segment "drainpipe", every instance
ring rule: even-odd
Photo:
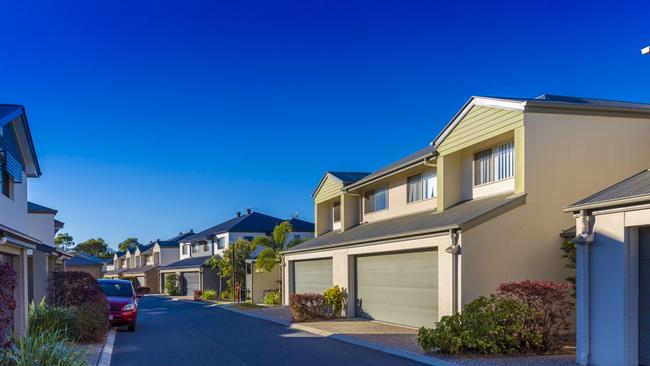
[[[577,253],[576,260],[576,283],[577,305],[576,329],[577,333],[577,346],[578,352],[577,357],[577,361],[580,366],[585,366],[589,364],[590,344],[589,303],[589,276],[590,272],[589,265],[589,247],[594,241],[594,234],[592,228],[593,223],[592,216],[585,210],[581,210],[579,216],[581,224],[580,232],[572,241],[576,246]]]
[[[452,314],[457,314],[459,311],[459,272],[458,257],[461,253],[461,247],[459,243],[459,230],[455,229],[452,229],[449,231],[450,235],[452,244],[446,250],[446,252],[452,254]]]

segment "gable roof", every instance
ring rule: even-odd
[[[57,210],[40,205],[30,201],[28,201],[28,213],[39,214],[52,214],[56,215],[58,212]]]
[[[295,218],[291,218],[293,219],[288,220],[291,225],[293,229],[293,232],[314,232],[314,225],[313,223],[302,220]]]
[[[161,270],[168,269],[194,268],[202,267],[206,261],[212,257],[210,256],[201,256],[199,257],[192,257],[183,259],[163,266],[159,267]]]
[[[316,188],[312,194],[312,197],[316,197],[316,196],[327,179],[330,178],[334,179],[338,181],[345,187],[369,175],[371,173],[363,172],[344,172],[326,171]]]
[[[27,120],[25,109],[22,105],[0,104],[0,127],[13,122],[16,133],[16,136],[19,140],[27,142],[25,143],[19,144],[20,152],[25,164],[25,172],[28,177],[38,177],[41,175],[41,171],[36,152]]]
[[[193,235],[181,240],[181,242],[192,242],[211,239],[211,237],[217,234],[228,232],[255,232],[268,233],[272,232],[276,225],[286,220],[263,214],[256,212],[252,212],[249,214],[238,216]]]
[[[69,254],[73,257],[66,262],[66,266],[101,266],[111,259],[104,259],[93,256],[85,253],[75,252],[71,252],[67,254]]]
[[[645,170],[636,174],[587,197],[565,208],[564,212],[573,212],[585,209],[589,209],[602,208],[630,204],[646,202],[650,202],[650,170]]]
[[[424,235],[447,231],[451,229],[466,229],[475,223],[518,206],[525,202],[525,194],[514,195],[507,194],[471,200],[457,204],[443,211],[430,210],[417,213],[359,225],[342,232],[338,231],[332,231],[297,245],[283,252],[291,253],[354,245],[369,244],[376,242],[420,235]]]

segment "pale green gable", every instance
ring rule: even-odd
[[[341,181],[328,175],[325,180],[317,191],[314,196],[314,202],[319,203],[335,198],[341,195],[341,191],[343,187],[343,185]]]

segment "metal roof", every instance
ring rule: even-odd
[[[66,261],[66,266],[103,266],[106,260],[94,256],[83,253],[77,253],[68,253],[72,255],[72,258]]]
[[[365,177],[371,173],[365,172],[345,172],[327,171],[327,173],[328,173],[339,179],[345,185],[356,182],[357,181]]]
[[[18,121],[18,125],[13,125],[17,128],[21,130],[20,133],[27,141],[25,148],[27,148],[23,153],[23,157],[26,158],[28,154],[33,164],[33,170],[30,169],[32,173],[26,171],[27,175],[33,177],[39,177],[41,173],[40,167],[28,122],[24,106],[20,105],[6,104],[0,104],[0,127],[5,125],[14,121]]]
[[[430,157],[434,154],[435,150],[433,146],[429,145],[417,151],[391,163],[349,185],[349,189],[355,188],[364,184],[370,182],[414,164],[422,162],[424,158]]]
[[[314,224],[310,222],[302,220],[295,218],[291,218],[293,219],[288,220],[291,225],[293,229],[293,232],[309,232],[313,233],[314,231]]]
[[[194,268],[198,268],[204,265],[204,263],[212,256],[202,256],[200,257],[192,257],[180,260],[160,267],[161,270],[173,269]]]
[[[40,205],[30,201],[28,201],[28,213],[37,213],[48,214],[52,214],[56,215],[58,212],[57,210]]]
[[[127,269],[126,270],[121,273],[123,274],[135,274],[144,273],[157,267],[158,266],[150,265],[140,267]]]
[[[410,236],[429,234],[454,229],[463,229],[476,220],[488,214],[496,214],[524,203],[525,195],[521,194],[515,195],[507,194],[477,199],[463,202],[442,211],[431,210],[409,215],[359,225],[343,232],[335,231],[324,234],[288,249],[284,253],[290,253],[361,244]]]
[[[645,201],[650,201],[650,170],[645,170],[606,188],[567,207],[564,211],[576,211],[586,209],[608,207],[624,204],[638,203]]]

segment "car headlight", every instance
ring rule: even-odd
[[[126,311],[133,310],[135,309],[135,305],[134,303],[131,303],[124,305],[123,310]]]

